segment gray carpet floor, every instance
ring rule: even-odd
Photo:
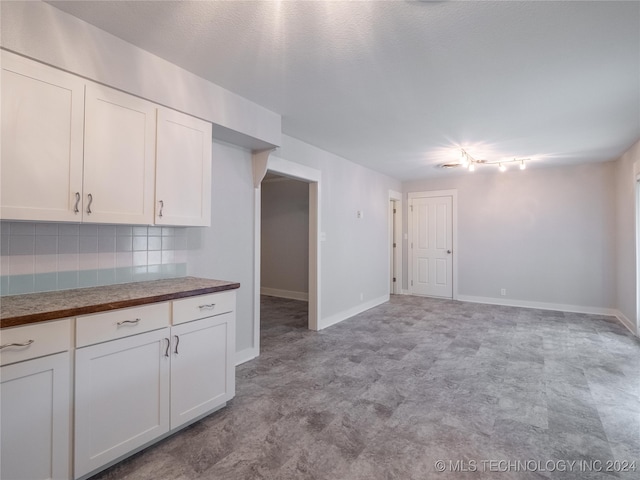
[[[98,479],[182,480],[203,479],[237,480],[254,479],[409,480],[440,479],[591,479],[640,479],[640,342],[612,317],[484,305],[408,296],[392,297],[391,301],[318,333],[307,330],[306,303],[270,297],[262,297],[261,357],[237,367],[237,395],[226,407],[175,435],[94,477]]]

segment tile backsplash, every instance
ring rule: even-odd
[[[187,246],[186,227],[166,227],[20,222],[1,221],[0,226],[0,296],[86,287],[186,276]]]

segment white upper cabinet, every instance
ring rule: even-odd
[[[83,218],[84,222],[139,224],[153,224],[153,211],[155,164],[155,105],[139,98],[105,87],[89,84],[86,89],[85,121],[84,180],[84,207]]]
[[[2,100],[1,117],[2,146],[1,151],[1,179],[0,218],[5,219],[56,221],[81,221],[82,198],[84,93],[85,80],[7,52],[2,51],[1,96]]]
[[[119,224],[153,224],[189,226],[209,226],[211,222],[211,168],[212,124],[114,89],[96,84],[76,76],[2,50],[1,102],[2,124],[0,219],[15,220],[83,222]]]
[[[211,222],[211,168],[212,124],[167,108],[158,108],[157,125],[156,192],[155,223],[164,225],[209,226]]]

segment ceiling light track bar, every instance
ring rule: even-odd
[[[461,148],[460,151],[460,159],[456,162],[446,163],[439,166],[442,168],[453,168],[461,166],[468,169],[471,172],[475,171],[477,165],[496,165],[502,173],[508,168],[505,165],[515,163],[519,164],[519,168],[522,170],[526,169],[526,161],[531,160],[526,158],[515,158],[508,160],[493,161],[482,159],[477,159],[470,155],[465,149]]]

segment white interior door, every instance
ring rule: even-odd
[[[389,243],[391,247],[390,250],[389,268],[390,276],[389,280],[390,286],[390,294],[395,294],[394,283],[394,278],[395,274],[394,267],[394,231],[395,233],[394,216],[395,202],[392,200],[390,200],[389,213]]]
[[[453,223],[452,202],[452,196],[444,196],[440,197],[426,197],[413,199],[411,210],[412,219],[411,258],[412,266],[411,291],[415,294],[449,298],[453,298],[453,258],[452,254],[453,244],[452,227]]]

